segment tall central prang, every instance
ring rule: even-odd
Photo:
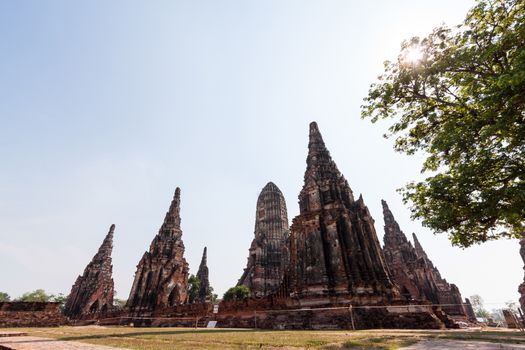
[[[377,302],[388,301],[399,294],[388,273],[374,226],[374,221],[364,203],[362,196],[356,201],[347,181],[338,169],[325,145],[316,123],[312,121],[310,128],[307,163],[307,167],[304,177],[304,185],[299,196],[300,213],[293,221],[291,229],[291,253],[289,285],[292,298],[329,298],[330,302],[348,302],[359,296],[368,296],[370,301]]]
[[[253,297],[263,297],[271,294],[277,290],[281,283],[289,262],[289,254],[287,244],[289,232],[286,203],[283,194],[273,182],[269,182],[262,190],[257,201],[255,230],[255,236],[250,247],[249,252],[248,262],[243,274],[239,280],[238,285],[246,285],[251,291]]]

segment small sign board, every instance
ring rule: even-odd
[[[217,321],[209,321],[207,325],[207,328],[215,328],[217,323]]]

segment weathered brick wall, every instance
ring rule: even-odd
[[[303,299],[299,301],[290,299],[268,298],[261,299],[250,299],[222,302],[219,307],[219,313],[215,316],[219,327],[224,328],[232,327],[274,329],[358,329],[381,328],[405,328],[436,329],[453,326],[453,322],[440,313],[436,312],[431,305],[410,305],[403,301],[396,301],[388,305],[365,303],[361,301],[360,305],[372,305],[368,306],[360,306],[356,305],[350,309],[347,304],[325,302],[324,306],[319,304],[319,300],[311,300]],[[315,305],[319,306],[306,307],[303,305]],[[359,305],[359,299],[353,302]]]
[[[238,327],[247,328],[280,329],[359,329],[382,328],[408,328],[437,329],[445,327],[443,322],[437,318],[430,306],[419,307],[415,306],[398,307],[390,306],[386,307],[355,308],[351,309],[344,307],[337,307],[302,309],[254,310],[220,311],[217,316],[218,326],[222,328]]]
[[[276,298],[272,296],[262,298],[249,298],[241,300],[222,301],[219,306],[219,313],[239,312],[259,310],[278,309],[286,309],[290,307],[286,303],[286,299],[280,298]]]
[[[372,305],[364,300],[353,300],[357,304],[349,309],[348,304],[338,303],[330,303],[326,299],[324,305],[319,305],[319,300],[298,300],[268,297],[259,299],[247,299],[236,301],[223,301],[219,306],[218,314],[213,314],[213,305],[209,303],[198,303],[159,309],[152,312],[136,310],[134,312],[122,311],[96,315],[92,320],[85,320],[84,324],[117,325],[132,324],[137,327],[192,327],[196,325],[204,328],[210,320],[218,321],[217,327],[224,328],[300,329],[358,329],[381,328],[404,328],[437,329],[445,327],[455,327],[454,322],[437,307],[430,305],[411,305],[401,300],[395,301],[387,305],[379,303]]]
[[[0,327],[47,327],[63,325],[67,323],[67,319],[61,314],[59,309],[60,303],[48,302],[0,302]]]
[[[101,325],[133,325],[137,327],[194,327],[197,322],[197,326],[206,326],[207,321],[211,319],[213,308],[213,304],[209,302],[204,303],[198,303],[182,305],[157,309],[153,311],[143,310],[114,310],[109,312],[88,314],[77,320],[71,321],[71,325],[90,325],[94,324]]]
[[[320,300],[296,300],[271,297],[256,299],[247,299],[236,301],[222,301],[219,306],[218,314],[213,314],[213,305],[209,303],[185,305],[162,309],[152,312],[139,312],[124,314],[113,320],[100,320],[100,324],[133,324],[138,327],[157,326],[169,326],[182,327],[205,326],[210,319],[218,321],[217,326],[221,328],[301,329],[358,329],[381,328],[407,328],[436,329],[455,326],[453,321],[430,304],[426,305],[410,305],[403,301],[397,301],[387,305],[378,304],[370,307],[355,306],[351,309],[344,305],[325,302],[324,306],[305,307],[304,305],[317,305]],[[361,305],[370,305],[362,301]]]

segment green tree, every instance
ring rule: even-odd
[[[209,286],[209,291],[208,296],[209,300],[213,303],[217,302],[218,298],[218,295],[216,293],[212,293],[214,292],[214,288],[211,286]]]
[[[491,313],[484,308],[484,301],[482,297],[476,294],[477,295],[474,295],[470,296],[469,300],[470,300],[476,317],[481,317],[486,319],[487,318],[491,316]]]
[[[493,320],[495,322],[500,324],[504,322],[505,322],[505,318],[504,318],[502,309],[492,309],[490,316]]]
[[[211,293],[210,297],[210,301],[213,303],[215,303],[219,302],[218,296],[219,295],[215,293]]]
[[[124,309],[125,306],[127,302],[127,300],[122,299],[114,298],[113,302],[113,306],[117,308],[118,309]]]
[[[47,302],[51,301],[52,295],[48,295],[43,289],[37,289],[36,291],[30,292],[25,293],[20,297],[16,299],[16,301],[27,302]]]
[[[231,288],[226,291],[223,296],[223,300],[241,300],[249,297],[251,293],[249,288],[243,285],[239,285]]]
[[[427,156],[421,171],[431,174],[424,181],[408,183],[402,191],[405,203],[411,202],[412,217],[422,219],[424,225],[439,233],[448,233],[453,244],[464,247],[494,239],[520,237],[525,229],[525,2],[521,0],[478,0],[476,6],[470,10],[462,24],[452,28],[445,26],[437,27],[425,38],[415,37],[403,43],[397,62],[385,62],[385,69],[377,84],[372,85],[362,107],[362,117],[375,122],[381,119],[394,118],[386,137],[396,136],[394,150],[411,155],[422,150]]]
[[[189,302],[192,303],[196,301],[198,299],[199,295],[200,285],[200,281],[198,277],[192,274],[189,278],[188,281],[188,294]]]
[[[510,310],[516,314],[518,314],[518,303],[514,301],[508,301],[506,302],[505,303],[505,309],[506,309]]]
[[[51,294],[49,297],[49,301],[53,302],[57,302],[63,305],[66,303],[67,298],[68,297],[63,294],[64,293],[60,293],[56,295]]]
[[[9,302],[11,299],[8,293],[2,292],[0,292],[0,302]]]

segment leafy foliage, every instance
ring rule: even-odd
[[[199,278],[195,275],[191,274],[188,280],[188,297],[189,303],[193,303],[199,300],[199,294],[201,286],[201,282]],[[209,286],[207,301],[216,302],[217,300],[218,295],[213,293],[214,290],[213,287]]]
[[[505,308],[512,311],[513,313],[518,314],[518,303],[514,301],[509,301],[505,302]]]
[[[438,233],[449,233],[453,244],[464,247],[494,239],[520,237],[525,230],[525,3],[519,0],[478,0],[477,5],[469,11],[462,25],[452,28],[444,26],[436,28],[425,38],[415,37],[403,43],[397,62],[386,62],[378,83],[371,86],[362,109],[362,117],[375,122],[380,119],[395,118],[386,137],[397,136],[394,149],[410,155],[422,150],[428,155],[421,171],[433,173],[423,181],[409,183],[402,191],[405,203],[411,202],[412,217],[423,219],[423,224]]]
[[[127,300],[115,298],[113,300],[113,306],[118,309],[120,310],[124,309],[125,306],[127,302]]]
[[[208,295],[209,299],[212,303],[216,303],[218,299],[218,295],[215,293],[214,292],[213,294],[214,290],[212,286],[209,286],[209,293]]]
[[[485,309],[484,306],[484,301],[482,297],[476,294],[477,295],[474,295],[470,296],[469,300],[470,300],[476,317],[487,318],[491,316],[490,312]]]
[[[251,293],[250,289],[247,286],[241,285],[230,288],[226,291],[223,296],[223,300],[241,300],[249,297]]]
[[[61,293],[56,295],[52,294],[48,294],[42,289],[37,289],[34,291],[25,293],[20,297],[14,300],[16,301],[25,302],[57,302],[64,305],[68,297]]]
[[[212,303],[216,303],[220,302],[220,299],[218,298],[218,294],[214,293],[211,293],[210,300]]]
[[[196,301],[198,299],[199,295],[200,285],[200,281],[198,277],[192,274],[189,278],[188,281],[188,294],[189,302],[192,303]]]
[[[25,293],[20,297],[16,299],[16,301],[27,302],[50,302],[52,297],[54,297],[52,295],[48,295],[43,289],[37,289],[34,291]]]
[[[506,321],[505,320],[502,309],[492,309],[490,316],[495,323],[498,324],[502,324]]]
[[[11,299],[8,293],[2,292],[0,292],[0,302],[9,302]]]
[[[51,294],[49,297],[49,301],[56,302],[57,302],[63,305],[66,303],[67,298],[68,297],[63,294],[64,293],[60,293],[56,295]]]

